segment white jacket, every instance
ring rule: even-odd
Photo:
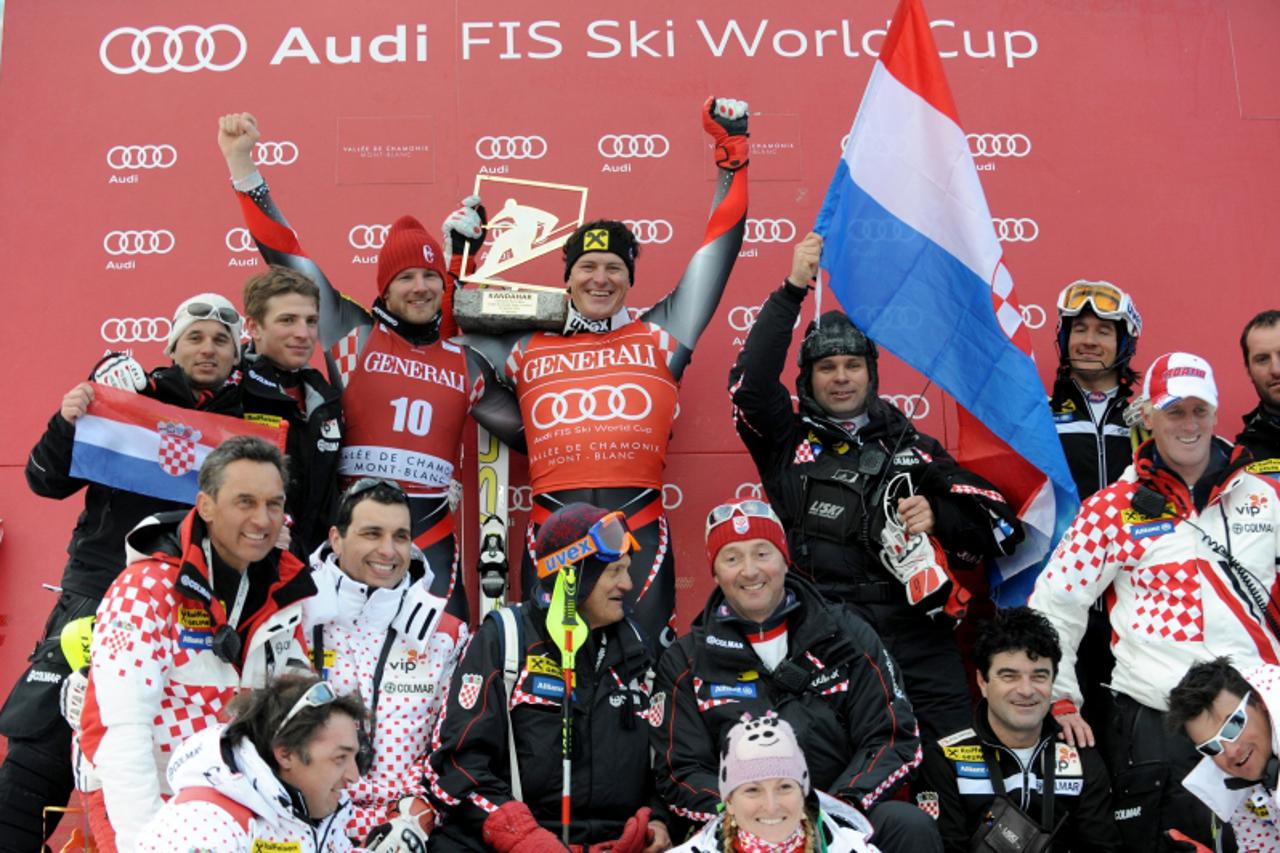
[[[1223,784],[1230,778],[1210,758],[1206,757],[1183,779],[1183,785],[1214,811],[1221,820],[1231,822],[1240,851],[1280,851],[1280,803],[1276,791],[1269,791],[1262,783],[1243,790],[1230,790]],[[1276,724],[1276,715],[1280,708],[1280,666],[1266,665],[1242,673],[1271,715],[1271,744],[1273,755],[1280,755],[1280,728]]]
[[[1250,571],[1248,580],[1266,599],[1277,582],[1276,559],[1280,551],[1280,484],[1240,469],[1228,474],[1200,513],[1196,511],[1185,486],[1163,471],[1154,475],[1166,498],[1165,511],[1149,517],[1132,508],[1131,501],[1139,486],[1137,466],[1142,466],[1144,482],[1151,482],[1144,447],[1120,480],[1087,499],[1036,583],[1027,604],[1047,616],[1059,633],[1063,654],[1054,688],[1054,699],[1069,698],[1079,707],[1083,701],[1076,679],[1076,652],[1085,629],[1090,606],[1103,594],[1107,596],[1116,662],[1110,687],[1148,707],[1167,711],[1167,695],[1193,664],[1228,655],[1241,667],[1280,662],[1280,645],[1237,575],[1206,542],[1201,530]]]
[[[325,543],[309,558],[317,595],[303,603],[304,634],[313,647],[322,639],[324,677],[341,693],[357,693],[373,712],[374,676],[385,643],[391,644],[378,689],[374,739],[375,759],[371,772],[346,789],[355,806],[346,834],[359,842],[371,829],[386,820],[387,807],[404,795],[426,796],[422,782],[431,736],[453,671],[469,635],[466,625],[445,611],[445,600],[429,592],[433,577],[420,550],[413,548],[410,571],[395,588],[372,588],[353,580],[340,570],[332,549]]]
[[[208,727],[187,740],[174,755],[168,770],[169,785],[177,793],[138,834],[137,853],[169,853],[196,849],[202,853],[255,853],[267,850],[294,853],[345,853],[354,849],[342,830],[349,817],[350,803],[344,797],[336,811],[314,825],[296,812],[289,792],[248,740],[243,738],[230,747],[235,767],[228,766],[221,752],[220,738],[225,726]],[[179,800],[187,788],[217,793],[210,799]],[[228,800],[248,810],[239,818],[225,805]]]
[[[824,838],[824,843],[814,847],[832,853],[878,853],[878,849],[869,840],[872,833],[872,827],[865,817],[851,806],[819,791],[819,817],[820,831]],[[723,817],[718,817],[708,823],[690,840],[672,849],[668,853],[722,853],[724,848],[721,833]]]

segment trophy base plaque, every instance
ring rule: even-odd
[[[567,317],[567,299],[564,290],[531,290],[494,287],[464,287],[454,292],[453,300],[454,317],[459,327],[469,333],[499,334],[532,329],[558,332],[563,330]]]

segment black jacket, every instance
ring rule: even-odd
[[[1261,461],[1280,458],[1280,414],[1268,413],[1260,403],[1255,409],[1243,416],[1244,427],[1235,440],[1237,444],[1244,445],[1252,455],[1253,459]],[[1268,470],[1254,473],[1269,473],[1275,476],[1277,470],[1268,466]]]
[[[436,736],[440,746],[431,753],[427,770],[430,796],[446,822],[432,834],[431,850],[482,850],[482,824],[492,810],[513,799],[508,744],[508,723],[513,727],[524,801],[542,826],[559,835],[562,788],[562,681],[559,650],[545,632],[546,611],[527,603],[515,607],[521,626],[520,672],[513,693],[513,708],[508,714],[503,677],[503,632],[496,614],[483,620],[454,672],[446,705],[442,708]],[[655,796],[648,730],[650,657],[636,625],[628,620],[594,631],[576,657],[572,731],[571,842],[586,844],[617,839],[627,820],[645,805],[654,809],[654,819],[665,819],[666,812]]]
[[[769,673],[746,639],[754,625],[739,618],[716,589],[690,631],[663,654],[654,687],[655,716],[653,734],[659,791],[675,813],[697,821],[714,817],[720,800],[717,780],[722,739],[746,711],[757,717],[772,708],[792,726],[805,755],[813,786],[865,810],[892,794],[921,759],[916,722],[897,667],[870,626],[845,608],[824,600],[814,587],[796,576],[786,577],[787,658]]]
[[[935,516],[934,535],[951,558],[952,569],[1008,552],[1023,534],[1015,512],[989,482],[959,467],[936,440],[916,432],[901,411],[876,397],[868,405],[869,423],[852,436],[828,419],[805,417],[794,410],[789,389],[780,381],[804,292],[785,284],[767,299],[728,378],[737,430],[754,461],[769,501],[787,529],[792,562],[826,594],[846,601],[906,602],[901,586],[879,563],[880,535],[885,519],[881,504],[886,486],[900,473],[910,473],[915,493],[926,495]],[[858,474],[859,464],[876,452],[886,459],[877,475]]]
[[[285,452],[289,460],[289,481],[286,491],[286,510],[292,519],[290,551],[304,560],[325,540],[337,509],[340,450],[345,431],[339,391],[326,382],[319,371],[309,368],[293,371],[281,371],[271,361],[249,352],[242,363],[245,420],[274,427],[283,418],[289,425]],[[296,400],[282,388],[301,385],[305,412],[301,411]]]
[[[141,520],[154,513],[175,510],[188,510],[190,506],[106,486],[69,476],[75,427],[55,412],[42,436],[30,453],[25,470],[27,481],[32,491],[39,496],[62,500],[85,488],[85,503],[67,547],[69,557],[60,583],[65,590],[99,599],[126,564],[125,537]],[[141,394],[171,405],[238,417],[241,413],[240,373],[236,370],[224,385],[212,394],[202,396],[193,391],[180,367],[170,366],[152,371],[148,376],[148,384]]]
[[[987,704],[984,699],[975,710],[974,727],[952,734],[926,749],[919,781],[915,785],[917,805],[935,817],[948,853],[969,853],[970,839],[982,824],[995,795],[983,754],[984,746],[994,751],[1007,786],[1014,785],[1009,798],[1035,821],[1041,822],[1043,774],[1046,760],[1055,761],[1054,825],[1066,819],[1054,840],[1055,852],[1121,851],[1121,842],[1112,812],[1110,777],[1097,749],[1072,747],[1057,739],[1059,728],[1051,716],[1047,716],[1029,768],[1024,770],[1017,756],[1001,744],[991,729],[987,717]]]
[[[1132,460],[1134,451],[1149,435],[1143,428],[1127,426],[1123,417],[1131,396],[1124,385],[1108,403],[1100,422],[1094,423],[1091,410],[1081,389],[1070,377],[1061,377],[1055,382],[1050,403],[1052,417],[1075,484],[1082,500],[1117,480]]]

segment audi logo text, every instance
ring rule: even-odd
[[[475,142],[475,154],[485,160],[540,159],[546,155],[548,148],[545,138],[538,135],[516,135],[512,136],[482,136]]]
[[[297,145],[290,141],[259,141],[254,148],[253,161],[256,165],[290,165],[296,161],[299,153]]]
[[[1031,218],[998,218],[992,220],[998,239],[1002,242],[1031,242],[1037,239],[1039,234],[1038,224]]]
[[[660,158],[666,156],[670,148],[668,139],[663,134],[608,134],[600,137],[596,148],[602,157],[613,159],[646,158]]]
[[[739,484],[735,491],[735,500],[746,500],[750,499],[759,500],[766,500],[761,484],[750,482],[744,482]]]
[[[783,243],[793,241],[796,236],[796,227],[793,222],[788,219],[753,219],[749,218],[746,222],[744,242],[753,243]]]
[[[1010,134],[1004,133],[972,133],[966,135],[972,156],[976,158],[1007,157],[1026,157],[1031,151],[1031,141],[1026,135],[1019,133]]]
[[[930,403],[926,396],[916,394],[889,394],[881,395],[881,399],[896,407],[909,418],[916,420],[928,417],[930,410]]]
[[[168,254],[175,245],[174,235],[169,230],[141,230],[111,231],[104,237],[103,246],[110,255],[127,255]]]
[[[673,238],[673,225],[665,219],[639,219],[623,221],[634,234],[638,243],[650,243],[665,244]]]
[[[100,44],[99,56],[104,67],[115,74],[126,75],[141,71],[152,74],[174,71],[189,73],[201,70],[226,71],[239,65],[247,53],[247,42],[241,30],[228,24],[216,24],[208,27],[185,25],[176,27],[154,26],[143,29],[120,27],[107,34]]]
[[[381,249],[390,227],[386,225],[372,225],[358,224],[351,228],[348,235],[349,243],[354,249]]]
[[[1044,326],[1047,320],[1046,313],[1043,307],[1037,304],[1024,304],[1020,309],[1023,321],[1026,326],[1031,329],[1038,329]]]
[[[536,429],[544,429],[557,425],[570,425],[589,421],[606,422],[613,420],[640,421],[652,411],[652,402],[646,390],[640,385],[633,383],[624,383],[618,386],[601,385],[583,389],[570,389],[560,393],[552,392],[545,393],[534,402],[531,411],[531,418]]]
[[[249,252],[257,250],[256,244],[247,228],[241,227],[237,227],[229,230],[225,237],[225,244],[228,249],[233,252]]]
[[[105,342],[115,343],[157,342],[167,340],[171,329],[171,321],[164,317],[154,317],[150,318],[109,318],[103,321],[100,328],[101,337]]]
[[[178,156],[176,147],[168,144],[158,145],[117,145],[109,149],[106,155],[106,161],[109,167],[116,170],[131,169],[167,169],[175,164]]]

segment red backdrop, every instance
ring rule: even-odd
[[[438,224],[480,172],[590,186],[589,215],[634,219],[645,245],[630,305],[647,306],[668,290],[699,241],[713,185],[697,110],[708,93],[744,97],[752,104],[753,154],[749,234],[723,302],[686,375],[666,479],[678,558],[682,623],[693,615],[711,585],[701,548],[701,518],[712,503],[758,489],[753,468],[733,434],[724,388],[726,373],[762,300],[788,270],[791,244],[813,221],[879,46],[894,0],[820,4],[650,2],[602,7],[568,3],[427,4],[390,0],[354,10],[345,0],[294,3],[228,0],[212,9],[151,0],[120,4],[8,1],[0,75],[2,224],[8,327],[0,425],[0,691],[12,683],[55,597],[39,584],[56,582],[79,500],[56,503],[32,497],[22,478],[26,454],[65,391],[109,348],[129,348],[148,367],[161,362],[167,314],[186,295],[211,288],[234,298],[259,261],[245,240],[214,136],[220,113],[251,110],[262,123],[264,171],[304,242],[336,284],[366,302],[372,295],[376,229],[406,211]],[[1272,282],[1280,265],[1280,91],[1275,88],[1280,8],[1267,0],[1093,0],[930,0],[935,33],[1027,313],[1043,376],[1054,366],[1052,302],[1060,286],[1079,277],[1108,278],[1133,292],[1147,323],[1136,364],[1175,347],[1201,352],[1217,367],[1222,394],[1221,432],[1232,436],[1253,398],[1234,342],[1247,317],[1278,302]],[[887,357],[881,390],[916,415],[920,428],[954,445],[954,411],[919,376]],[[513,492],[515,506],[528,506],[528,488]]]

